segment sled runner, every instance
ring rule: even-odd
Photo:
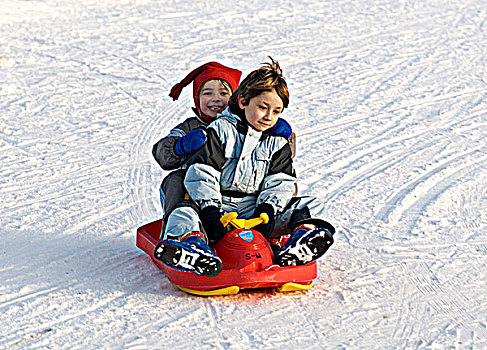
[[[164,270],[170,282],[181,290],[191,294],[206,296],[237,294],[240,289],[265,288],[274,287],[281,292],[306,290],[312,287],[312,282],[317,276],[317,265],[316,261],[306,265],[281,267],[273,264],[274,257],[271,247],[262,234],[252,229],[266,219],[262,217],[248,220],[237,219],[237,213],[228,213],[221,219],[225,226],[233,228],[225,236],[212,247],[222,262],[222,270],[216,277],[200,276],[193,273],[180,271],[170,268],[154,257],[154,249],[159,240],[161,230],[162,220],[158,220],[138,228],[136,242],[137,247],[147,253],[158,266]]]

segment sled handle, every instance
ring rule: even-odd
[[[269,222],[269,216],[265,213],[260,213],[260,217],[251,219],[238,219],[238,212],[231,212],[224,215],[220,218],[221,223],[226,227],[231,223],[235,228],[240,229],[249,229],[254,227],[260,224],[265,224]],[[228,229],[231,230],[231,228],[229,225]]]

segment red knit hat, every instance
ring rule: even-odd
[[[173,100],[177,100],[183,88],[193,82],[193,96],[196,108],[200,116],[207,121],[211,121],[213,118],[203,114],[200,109],[199,102],[199,94],[200,90],[205,83],[211,80],[215,80],[220,79],[226,81],[230,86],[233,93],[238,86],[242,72],[237,69],[233,69],[216,62],[209,62],[195,69],[191,72],[179,83],[173,86],[169,95]]]

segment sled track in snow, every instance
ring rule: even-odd
[[[408,222],[409,231],[414,227],[419,217],[427,206],[438,199],[439,196],[455,184],[457,180],[478,169],[487,169],[487,156],[482,157],[471,161],[469,163],[452,168],[450,166],[456,161],[462,160],[464,156],[477,156],[481,153],[479,149],[475,149],[459,156],[447,160],[428,173],[423,175],[419,178],[400,190],[387,204],[384,208],[389,208],[386,210],[379,210],[378,217],[384,219],[392,215],[392,219],[395,223],[405,217]],[[415,189],[421,184],[423,185],[419,194],[415,194]],[[448,168],[447,175],[442,175],[434,176],[441,173]],[[430,180],[431,184],[427,184],[427,179],[435,177],[435,180]],[[401,204],[398,209],[394,210],[401,201],[407,204]],[[414,197],[408,202],[408,197]]]
[[[319,186],[327,176],[335,177],[339,176],[339,180],[327,189],[326,202],[332,202],[348,192],[352,193],[356,186],[372,181],[375,176],[390,172],[396,172],[407,163],[411,163],[412,167],[406,173],[416,166],[413,162],[414,158],[435,148],[439,149],[436,154],[431,156],[432,170],[418,168],[419,175],[412,177],[408,185],[401,186],[397,192],[385,199],[385,203],[374,210],[378,220],[386,220],[393,211],[400,213],[402,209],[396,208],[408,194],[438,172],[443,171],[448,172],[451,165],[455,168],[454,162],[461,162],[463,156],[480,156],[481,160],[472,160],[473,164],[465,166],[471,170],[486,168],[483,164],[481,155],[486,153],[486,146],[477,146],[472,152],[464,152],[462,156],[455,157],[441,166],[433,164],[439,162],[443,163],[443,151],[449,158],[448,153],[456,141],[445,132],[454,128],[459,131],[454,134],[459,137],[467,137],[478,130],[485,130],[485,123],[480,122],[485,111],[474,111],[479,102],[473,103],[468,102],[450,115],[454,116],[448,122],[441,125],[436,135],[424,127],[415,127],[415,131],[398,136],[405,131],[405,126],[398,122],[391,127],[381,130],[376,137],[368,138],[363,142],[326,157],[322,157],[315,161],[312,157],[306,162],[314,165],[308,169],[305,165],[302,177],[308,178],[307,183],[312,188]],[[469,116],[461,121],[453,118],[457,113]],[[322,176],[314,176],[316,169],[320,169]],[[326,137],[324,142],[318,141],[318,145],[322,145],[326,149]],[[298,133],[298,148],[303,138]],[[318,135],[317,128],[313,128],[312,135]],[[444,184],[443,191],[449,188],[448,184]],[[347,123],[332,127],[339,128]],[[316,140],[315,136],[309,139]],[[314,142],[313,147],[318,146]],[[451,181],[457,180],[452,177]],[[304,148],[309,145],[305,143]],[[343,132],[338,130],[338,134]]]
[[[135,143],[130,152],[129,158],[132,165],[127,183],[127,190],[130,194],[130,202],[138,207],[136,211],[137,217],[134,218],[136,222],[143,222],[154,216],[155,207],[158,197],[158,186],[163,179],[154,178],[155,169],[159,167],[152,157],[152,145],[168,133],[167,124],[173,125],[175,120],[179,120],[182,108],[181,104],[175,103],[169,103],[164,105],[156,115],[146,116],[146,121],[138,131],[134,139]]]

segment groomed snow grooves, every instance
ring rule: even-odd
[[[0,349],[483,349],[487,348],[487,13],[485,0],[422,1],[418,0],[337,1],[303,0],[233,1],[75,0],[0,0],[0,325]],[[267,60],[268,54],[279,61],[290,86],[291,103],[283,115],[297,134],[296,168],[300,181],[300,193],[321,197],[336,228],[335,243],[320,262],[320,276],[310,291],[280,294],[272,290],[245,291],[235,296],[204,298],[190,296],[174,288],[144,253],[134,247],[136,227],[160,217],[157,188],[164,174],[151,157],[151,145],[193,112],[190,88],[175,102],[167,96],[171,87],[195,67],[212,59],[242,69],[245,75]]]

